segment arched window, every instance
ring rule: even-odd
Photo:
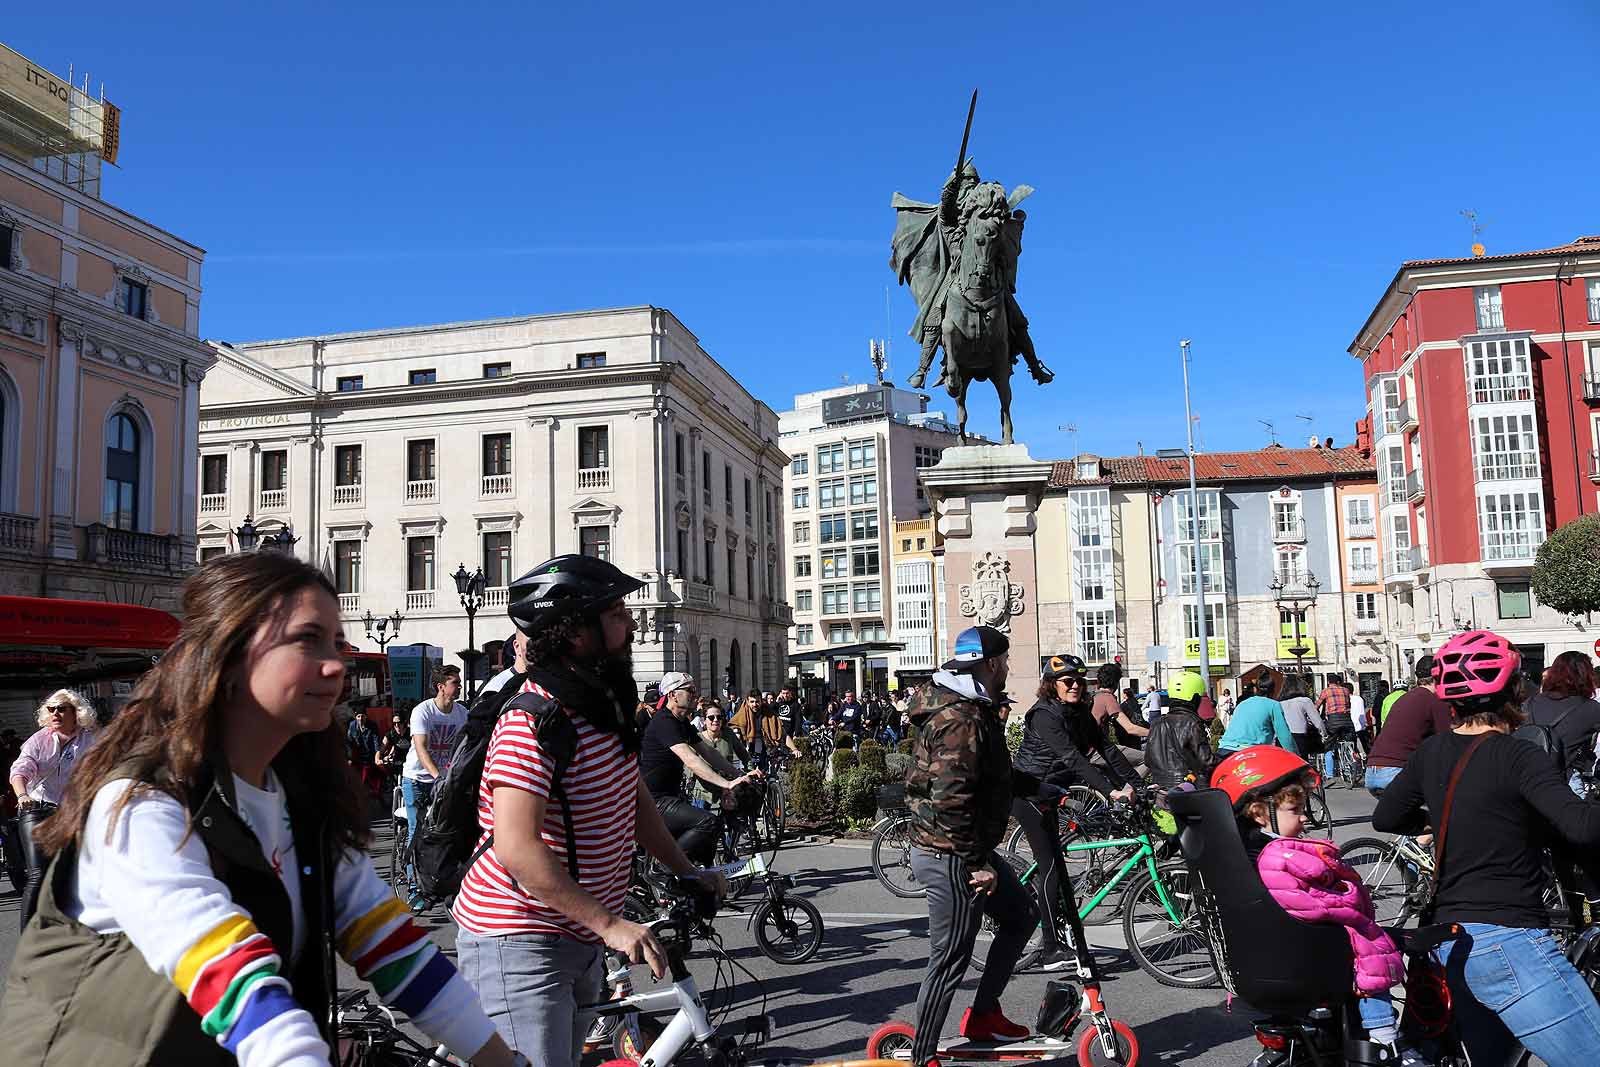
[[[118,413],[112,416],[107,428],[102,522],[108,527],[124,530],[138,530],[141,464],[141,441],[139,429],[131,416],[125,413]]]
[[[740,643],[734,639],[730,644],[729,658],[728,687],[737,697],[743,692],[740,656]]]
[[[23,410],[15,383],[4,367],[0,365],[0,511],[14,513],[18,511],[18,484],[22,459],[20,447],[20,426]]]
[[[751,688],[760,689],[765,689],[764,679],[761,670],[757,643],[753,640],[750,645]]]

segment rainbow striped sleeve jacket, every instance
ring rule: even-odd
[[[293,998],[283,960],[284,946],[274,945],[233,902],[226,887],[213,876],[204,845],[196,835],[187,835],[187,813],[176,801],[161,795],[140,795],[130,802],[108,836],[109,814],[129,784],[124,780],[103,786],[92,807],[79,859],[79,921],[101,933],[125,933],[153,969],[172,982],[201,1018],[203,1030],[234,1054],[242,1067],[326,1067],[330,1054],[312,1018]],[[335,874],[335,935],[339,952],[386,1003],[411,1017],[420,1029],[465,1059],[478,1050],[494,1030],[473,992],[381,879],[366,856],[349,851]]]

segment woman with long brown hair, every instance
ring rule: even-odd
[[[345,760],[343,737],[333,718],[345,671],[337,597],[321,571],[288,555],[262,552],[231,555],[208,563],[184,584],[182,633],[73,772],[58,812],[38,828],[38,845],[55,856],[13,961],[0,1010],[10,1063],[69,1062],[241,1064],[247,1067],[327,1067],[337,951],[389,1003],[430,1036],[479,1066],[517,1063],[469,988],[375,872],[364,850],[368,836],[363,795]]]

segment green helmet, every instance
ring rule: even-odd
[[[1199,700],[1206,692],[1205,680],[1195,671],[1185,670],[1174,675],[1169,682],[1167,689],[1170,702],[1192,708],[1196,706]]]

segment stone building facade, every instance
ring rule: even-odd
[[[485,571],[487,590],[472,635],[480,651],[510,633],[505,613],[507,583],[545,558],[572,551],[602,556],[648,582],[632,600],[638,623],[634,673],[642,685],[670,669],[693,671],[703,686],[775,687],[782,675],[788,625],[780,497],[786,458],[779,449],[777,416],[723,369],[668,310],[637,307],[218,345],[219,364],[201,395],[198,543],[201,557],[236,548],[236,530],[248,519],[265,536],[291,530],[297,554],[322,564],[338,585],[347,639],[366,648],[364,617],[401,612],[400,641],[441,647],[451,661],[468,645],[468,621],[449,575],[460,565]]]
[[[196,437],[200,383],[216,358],[198,336],[202,249],[139,218],[5,155],[0,155],[0,594],[125,602],[176,611],[179,584],[194,560]]]

